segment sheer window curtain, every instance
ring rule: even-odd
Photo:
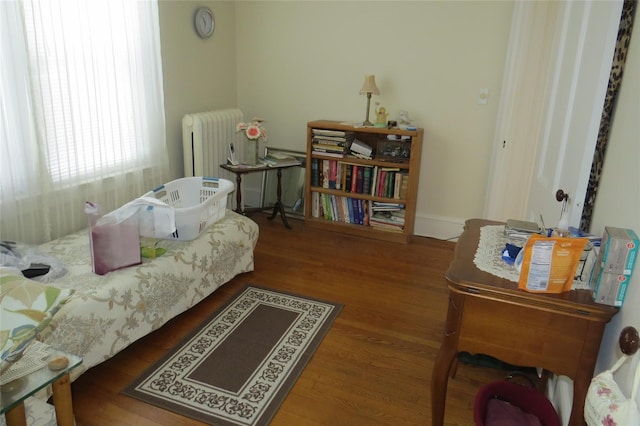
[[[106,213],[167,181],[168,173],[158,12],[157,1],[103,0],[26,0],[22,1],[0,1],[0,164],[0,238],[34,244],[56,238],[88,226],[83,203],[88,200],[97,202]]]

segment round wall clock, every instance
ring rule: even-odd
[[[194,23],[195,29],[198,35],[202,38],[208,38],[214,33],[215,25],[214,16],[210,8],[206,7],[201,7],[197,9],[195,16]]]

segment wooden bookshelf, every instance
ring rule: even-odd
[[[335,121],[320,120],[307,123],[307,155],[305,179],[305,219],[310,226],[347,234],[407,244],[413,236],[423,137],[423,129],[409,130],[353,126]],[[355,139],[372,149],[371,159],[352,156],[349,146]],[[338,139],[344,137],[348,142],[334,141],[334,147],[321,135],[317,135],[318,131],[335,135]],[[377,209],[386,208],[381,203],[390,204],[384,213]],[[344,144],[344,152],[334,152],[340,150]],[[392,205],[402,205],[400,209]],[[319,149],[328,149],[324,153]]]

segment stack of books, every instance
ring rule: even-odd
[[[348,131],[317,129],[313,128],[312,131],[312,150],[323,155],[331,156],[335,157],[342,158],[349,152],[349,148],[354,138],[354,132]]]
[[[366,159],[373,159],[373,151],[372,147],[365,143],[355,138],[350,145],[350,154],[356,157]]]
[[[369,225],[374,228],[383,229],[386,231],[392,231],[401,232],[404,228],[404,218],[405,212],[403,204],[389,203],[383,203],[374,201],[371,206],[371,216],[369,219]]]
[[[380,202],[373,202],[371,206],[371,214],[369,219],[369,223],[371,227],[392,231],[402,232],[405,222],[405,208],[404,204]]]

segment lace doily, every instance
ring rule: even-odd
[[[480,228],[480,237],[478,246],[474,259],[474,263],[478,269],[496,276],[505,279],[515,282],[519,281],[519,273],[513,266],[506,263],[502,258],[502,252],[507,242],[519,246],[524,246],[526,240],[520,239],[507,238],[504,234],[504,225],[487,225]],[[590,289],[588,281],[588,274],[585,274],[586,281],[573,280],[572,289]],[[590,267],[595,261],[595,255],[592,249],[586,262]]]
[[[14,363],[4,372],[0,378],[1,383],[6,383],[27,375],[42,368],[47,365],[47,360],[53,349],[48,345],[38,341],[34,340],[26,349],[20,359]]]
[[[524,246],[524,240],[520,240],[516,244],[504,235],[504,225],[487,225],[480,228],[480,237],[478,247],[474,259],[474,263],[480,270],[510,281],[518,282],[519,278],[519,273],[512,265],[508,265],[502,258],[502,252],[505,246],[508,241],[520,246]]]

